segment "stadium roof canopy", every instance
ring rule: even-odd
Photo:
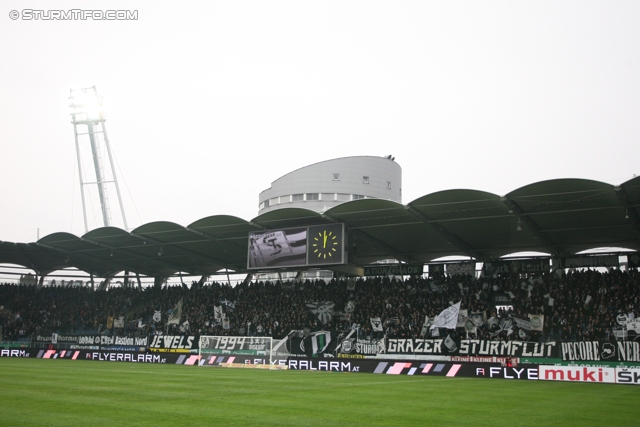
[[[33,243],[0,242],[0,263],[18,264],[32,269],[42,275],[67,267],[74,267],[98,277],[108,277],[124,270],[155,277],[167,277],[177,272],[199,275],[211,275],[225,268],[239,272],[247,272],[247,238],[249,232],[330,223],[344,223],[348,232],[348,258],[351,265],[362,266],[378,260],[392,258],[411,263],[426,263],[437,258],[454,255],[469,256],[484,261],[521,251],[538,251],[561,257],[597,247],[621,247],[640,250],[640,176],[615,187],[605,183],[581,179],[561,179],[537,182],[518,189],[502,197],[491,193],[473,190],[447,190],[425,195],[405,205],[378,199],[362,199],[344,203],[321,213],[299,208],[284,208],[268,212],[249,221],[234,216],[216,215],[201,219],[185,227],[171,222],[156,222],[145,224],[129,232],[113,227],[98,228],[80,237],[64,232],[51,234]]]

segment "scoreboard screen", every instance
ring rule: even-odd
[[[298,228],[250,232],[248,238],[248,260],[247,265],[248,269],[264,269],[290,267],[298,267],[345,264],[345,249],[344,228],[343,224],[331,224]]]

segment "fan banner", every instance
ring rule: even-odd
[[[633,341],[601,342],[597,341],[585,341],[581,342],[564,342],[560,344],[560,352],[563,361],[609,361],[632,362],[640,362],[640,343]]]
[[[451,263],[445,264],[446,271],[448,276],[461,275],[468,275],[475,276],[475,271],[476,265],[474,261],[469,263]]]
[[[521,341],[500,341],[463,339],[455,343],[457,347],[454,351],[451,341],[451,336],[444,339],[437,339],[391,338],[387,339],[386,350],[387,354],[414,354],[447,355],[492,356],[527,357],[558,357],[558,349],[559,345],[555,342],[544,343]]]

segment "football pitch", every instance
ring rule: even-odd
[[[260,426],[475,426],[637,426],[640,421],[640,387],[624,385],[526,381],[302,371],[274,371],[133,363],[114,363],[85,361],[1,358],[0,363],[0,426]]]

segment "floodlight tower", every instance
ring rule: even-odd
[[[74,127],[75,141],[77,156],[85,232],[89,232],[85,195],[85,186],[96,185],[99,197],[104,226],[111,226],[112,222],[107,184],[114,184],[120,207],[124,229],[128,229],[127,223],[110,146],[106,131],[104,114],[102,110],[102,99],[98,94],[95,86],[79,89],[70,91],[70,102],[72,121]],[[93,160],[95,181],[86,182],[83,176],[82,158],[80,149],[88,140]],[[102,163],[102,151],[101,140],[104,144],[110,165],[110,178],[106,175]]]

